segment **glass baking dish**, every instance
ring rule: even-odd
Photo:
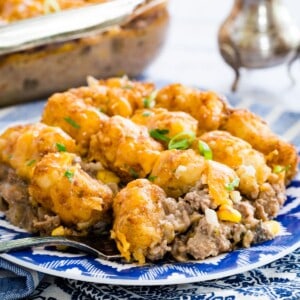
[[[163,1],[150,0],[138,7],[124,23],[112,26],[99,33],[86,31],[82,37],[73,39],[69,37],[65,40],[47,43],[23,50],[13,51],[0,55],[0,107],[44,98],[55,92],[63,91],[67,89],[85,84],[87,76],[93,76],[97,78],[103,78],[126,75],[130,77],[136,77],[147,67],[156,56],[164,43],[169,21],[169,16],[167,6],[167,0]],[[0,22],[3,13],[0,5]],[[21,0],[9,0],[13,2],[21,2]],[[79,11],[83,8],[75,9]]]

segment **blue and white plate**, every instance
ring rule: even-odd
[[[252,246],[251,248],[238,250],[201,261],[179,262],[173,263],[163,262],[141,266],[134,264],[127,264],[111,262],[91,257],[81,253],[65,253],[50,249],[41,248],[0,255],[4,258],[19,265],[48,274],[66,278],[92,282],[125,285],[165,285],[204,281],[215,279],[244,272],[267,264],[284,256],[300,247],[300,182],[297,178],[287,189],[288,198],[277,219],[281,225],[280,234],[273,240]],[[300,114],[286,112],[281,108],[273,107],[272,109],[261,104],[247,102],[243,103],[233,97],[228,100],[235,106],[246,106],[266,119],[275,131],[290,140],[299,147],[300,143]],[[43,101],[0,110],[0,129],[12,124],[37,121],[44,106]],[[0,215],[0,240],[8,240],[28,236],[28,233],[6,222],[3,215]]]

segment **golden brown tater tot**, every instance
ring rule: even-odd
[[[225,130],[251,144],[253,148],[263,153],[266,157],[267,161],[271,168],[273,168],[278,165],[286,169],[286,177],[289,181],[296,174],[298,159],[296,148],[291,144],[285,141],[271,131],[267,124],[258,116],[247,110],[240,109],[238,110],[233,110],[227,121],[222,127]]]
[[[167,244],[171,242],[175,236],[174,230],[172,224],[167,221],[165,215],[162,204],[162,199],[166,198],[164,191],[159,187],[151,183],[145,179],[138,179],[131,182],[115,196],[113,203],[114,221],[111,234],[112,238],[116,240],[117,246],[122,255],[127,261],[136,260],[141,264],[145,263],[146,258],[157,260],[163,257],[167,250]]]
[[[112,204],[112,192],[108,186],[103,184],[99,181],[91,177],[81,169],[80,162],[80,158],[74,154],[63,152],[58,153],[51,153],[47,155],[36,165],[31,182],[29,186],[29,193],[33,200],[32,201],[38,203],[42,206],[58,215],[64,224],[69,226],[73,226],[78,230],[84,230],[101,221],[109,222],[108,210]]]
[[[110,169],[126,181],[140,177],[144,177],[150,173],[156,160],[163,149],[162,145],[158,142],[151,138],[146,127],[137,125],[130,120],[119,116],[114,116],[104,122],[98,133],[92,136],[89,154],[89,159],[92,160],[100,161],[104,167]]]
[[[0,135],[0,160],[15,169],[17,174],[24,179],[29,180],[32,176],[33,169],[38,161],[46,154],[52,152],[67,151],[76,153],[77,149],[74,140],[60,128],[46,125],[41,123],[36,123],[34,124],[28,124],[11,127]]]

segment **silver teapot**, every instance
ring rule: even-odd
[[[272,67],[281,64],[286,63],[289,71],[292,64],[300,54],[300,30],[292,19],[287,9],[284,5],[281,0],[235,0],[231,12],[219,29],[218,38],[220,53],[228,64],[232,67],[235,72],[235,79],[232,85],[232,90],[236,91],[240,75],[240,68],[252,69]]]

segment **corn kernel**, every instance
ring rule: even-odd
[[[280,226],[279,222],[278,222],[274,220],[270,220],[263,223],[265,224],[263,225],[267,226],[268,230],[275,236],[280,232]]]
[[[51,235],[54,236],[63,236],[65,233],[64,227],[62,226],[60,226],[52,230]]]
[[[240,212],[235,209],[231,206],[226,204],[222,204],[219,208],[217,212],[217,215],[220,220],[224,221],[228,221],[236,223],[238,223],[241,221],[242,217]]]
[[[106,170],[101,170],[97,172],[97,179],[101,181],[106,184],[107,183],[114,183],[118,184],[120,182],[120,178],[117,175],[110,171]]]

